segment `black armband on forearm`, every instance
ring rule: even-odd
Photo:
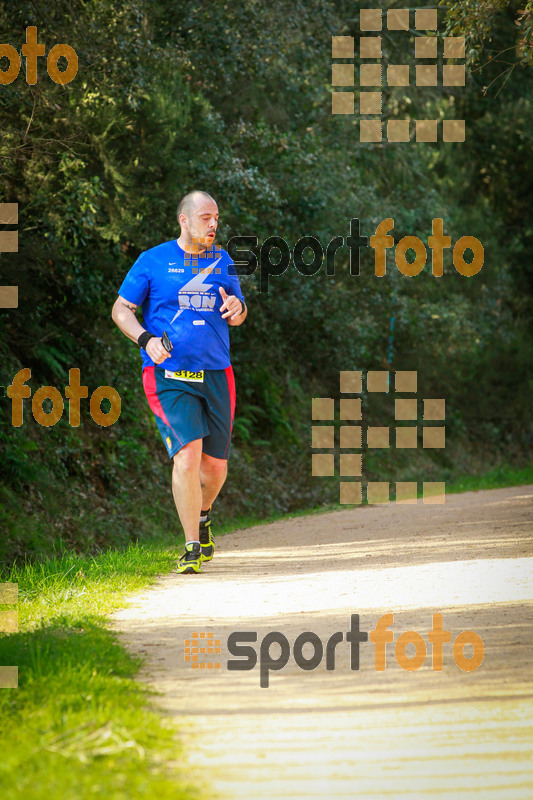
[[[137,341],[138,344],[140,348],[146,349],[146,346],[149,340],[153,338],[156,338],[155,335],[147,331],[144,331],[139,337]]]

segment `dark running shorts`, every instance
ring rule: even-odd
[[[189,380],[183,380],[167,377],[163,368],[150,366],[143,369],[143,385],[151,409],[154,413],[159,430],[171,458],[184,446],[194,440],[203,439],[202,451],[215,458],[228,459],[235,406],[235,385],[232,367],[221,370],[203,370],[203,382],[198,381],[199,372],[177,373]]]

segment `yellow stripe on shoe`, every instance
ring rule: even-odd
[[[213,557],[215,549],[214,539],[211,530],[211,519],[208,515],[206,520],[200,522],[199,529],[199,537],[201,548],[203,561],[210,561]]]
[[[177,566],[177,572],[183,574],[197,574],[202,572],[201,567],[202,559],[203,561],[201,546],[199,542],[193,542],[185,545],[185,551],[179,560]]]

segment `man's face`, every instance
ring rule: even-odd
[[[200,244],[206,247],[210,246],[214,243],[219,217],[218,207],[214,201],[205,199],[198,202],[190,216],[184,218],[185,226],[190,244]]]

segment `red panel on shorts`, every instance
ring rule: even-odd
[[[162,407],[159,399],[157,395],[155,369],[155,367],[145,367],[142,374],[143,384],[149,405],[154,414],[162,419],[170,427],[172,427]]]
[[[235,409],[236,399],[236,392],[234,375],[233,370],[231,365],[225,369],[226,376],[228,384],[228,388],[230,397],[231,409],[231,421],[233,425]]]

